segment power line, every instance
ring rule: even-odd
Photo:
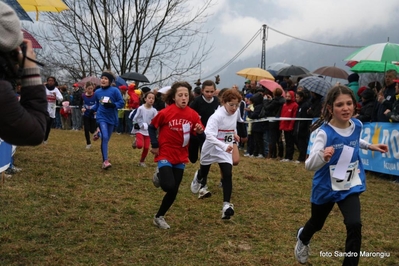
[[[257,36],[261,33],[262,29],[259,29],[255,34],[243,48],[231,59],[221,67],[217,70],[207,76],[208,77],[206,77],[202,79],[207,79],[220,72],[226,68],[232,63],[250,46]],[[290,35],[268,26],[266,26],[267,28],[272,30],[278,33],[288,37],[306,42],[307,42],[320,45],[336,47],[345,48],[360,48],[364,46],[343,45],[327,43],[319,42],[308,40]]]
[[[259,35],[261,31],[261,29],[259,29],[255,34],[241,50],[231,59],[221,67],[217,70],[213,72],[214,73],[208,75],[207,77],[206,77],[202,79],[207,79],[218,73],[227,67],[232,63],[248,48]]]
[[[270,29],[285,36],[299,40],[311,43],[322,45],[335,47],[348,48],[360,48],[364,46],[360,46],[344,45],[334,44],[318,42],[308,40],[293,36],[282,32],[276,29],[272,28],[268,26],[266,26]]]

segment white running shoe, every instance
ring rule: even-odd
[[[201,184],[198,179],[198,170],[197,170],[194,175],[194,177],[192,181],[190,186],[191,192],[195,194],[199,192],[200,190]]]
[[[234,208],[233,204],[229,203],[224,203],[222,210],[222,219],[230,219],[230,217],[234,215]]]
[[[210,191],[209,191],[207,186],[204,187],[199,190],[198,200],[199,199],[201,199],[211,197],[211,195],[212,195]]]
[[[90,149],[91,148],[91,144],[87,144],[86,147],[86,149]]]
[[[159,176],[159,168],[157,167],[152,179],[152,181],[155,187],[158,188],[160,187]]]
[[[146,167],[146,164],[143,162],[139,162],[138,166],[142,167]]]
[[[297,237],[297,241],[294,252],[295,256],[295,257],[299,263],[304,264],[307,262],[309,255],[309,245],[307,245],[303,244],[299,237],[303,229],[303,227],[302,227],[298,230]]]
[[[164,218],[164,216],[162,216],[158,217],[158,218],[154,216],[153,222],[154,224],[155,225],[162,229],[169,229],[170,227],[166,222]]]

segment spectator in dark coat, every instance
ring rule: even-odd
[[[42,83],[40,75],[40,68],[37,66],[36,57],[30,40],[24,40],[21,30],[21,23],[14,10],[5,3],[0,1],[0,62],[0,71],[1,75],[0,82],[0,138],[9,143],[20,146],[25,145],[36,145],[41,144],[45,136],[47,121],[49,117],[47,110],[47,102],[45,88]],[[17,97],[13,85],[17,79],[21,79],[22,88],[20,94],[20,101]]]
[[[359,114],[358,114],[354,116],[362,122],[371,122],[376,102],[376,95],[373,89],[367,88],[361,94],[361,106]]]
[[[384,113],[391,122],[399,122],[399,79],[394,81],[396,84],[395,89],[396,94],[395,96],[395,100],[393,104],[391,109],[387,109]],[[399,176],[397,179],[397,182],[399,182]]]
[[[252,134],[254,141],[254,154],[253,152],[254,157],[262,158],[264,157],[263,150],[264,152],[263,142],[264,122],[253,122],[252,125]],[[258,119],[262,117],[260,116],[263,106],[263,94],[260,92],[255,93],[251,98],[251,102],[253,103],[254,108],[253,112],[250,108],[246,108],[248,118],[253,119]]]
[[[281,132],[279,129],[279,121],[269,121],[269,134],[270,138],[269,151],[269,158],[277,158],[277,156],[281,158],[283,157],[284,148],[283,143],[281,139]],[[285,102],[285,98],[283,96],[283,90],[279,88],[276,88],[273,93],[273,97],[267,105],[265,105],[265,112],[267,117],[280,117],[281,109]]]
[[[382,89],[380,91],[377,98],[378,99],[378,103],[376,105],[375,111],[373,115],[372,121],[379,122],[389,122],[389,121],[388,117],[383,113],[388,109],[392,109],[392,106],[395,101],[395,88],[396,82],[393,80],[397,78],[397,74],[396,70],[388,70],[385,75],[385,87]]]
[[[310,135],[310,130],[311,120],[296,120],[294,127],[294,140],[299,152],[298,160],[295,162],[305,162],[307,153],[307,148]],[[307,111],[310,106],[310,102],[309,95],[308,91],[303,90],[297,91],[296,95],[296,99],[298,106],[297,118],[311,118]]]

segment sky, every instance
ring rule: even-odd
[[[357,49],[339,49],[333,50],[326,46],[311,44],[288,37],[276,31],[307,40],[326,43],[361,46],[382,42],[386,42],[389,36],[390,42],[399,43],[399,19],[396,19],[399,9],[398,0],[251,0],[212,0],[212,7],[207,10],[209,17],[203,28],[207,31],[211,31],[207,38],[208,44],[213,46],[213,50],[206,61],[201,64],[199,78],[207,78],[214,79],[215,72],[221,75],[222,86],[230,87],[234,84],[243,83],[243,78],[236,76],[235,72],[243,68],[260,66],[260,62],[262,47],[261,35],[257,37],[247,49],[230,65],[221,71],[217,71],[237,54],[264,25],[268,25],[266,47],[266,65],[276,62],[283,62],[301,65],[311,70],[321,66],[335,64],[343,66],[342,59]],[[208,0],[187,0],[194,15],[196,8]]]
[[[264,24],[271,28],[267,31],[266,52],[267,56],[266,65],[270,63],[268,59],[270,51],[276,51],[285,44],[290,43],[294,45],[298,42],[304,43],[271,30],[275,29],[283,33],[307,40],[336,44],[360,46],[387,41],[388,36],[391,42],[399,43],[399,20],[396,19],[399,8],[397,0],[384,0],[380,1],[370,0],[303,0],[299,1],[293,0],[248,0],[244,1],[232,0],[218,0],[210,10],[211,16],[204,27],[213,31],[208,37],[208,42],[213,45],[214,49],[208,60],[201,65],[201,77],[205,77],[221,67],[237,54]],[[245,65],[245,61],[250,58],[257,57],[259,66],[262,47],[262,41],[259,36],[235,62],[243,62],[243,67],[254,67],[254,65]],[[379,38],[373,39],[375,30],[386,29],[386,34],[379,34]],[[312,54],[312,49],[300,51],[305,57]],[[279,61],[290,63],[290,58],[279,58]],[[368,36],[370,43],[365,43],[364,36]],[[352,52],[357,49],[348,49],[348,55]],[[344,58],[336,58],[341,62]]]

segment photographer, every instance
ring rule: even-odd
[[[13,9],[3,2],[0,2],[0,138],[9,143],[15,145],[36,145],[41,144],[44,138],[46,129],[46,122],[48,118],[45,89],[41,81],[40,72],[35,60],[36,56],[33,50],[31,41],[27,40],[23,40],[20,21]],[[22,84],[20,101],[18,101],[13,86],[19,78]]]

